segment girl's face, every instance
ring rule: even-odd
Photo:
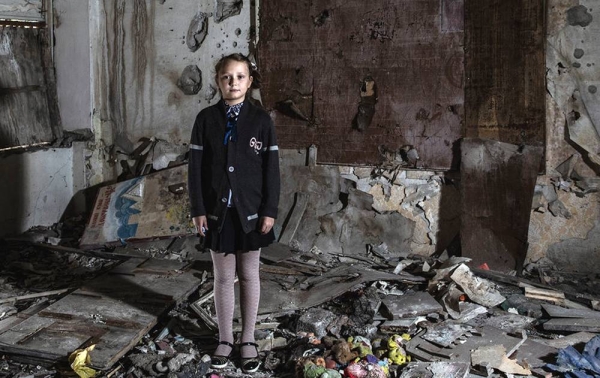
[[[253,78],[249,74],[248,66],[246,63],[233,60],[229,60],[218,73],[217,78],[217,82],[223,99],[230,105],[234,105],[243,102],[246,94],[252,83]]]

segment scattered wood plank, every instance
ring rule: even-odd
[[[481,346],[492,345],[503,345],[506,350],[513,350],[517,345],[522,344],[517,351],[515,356],[516,360],[520,362],[526,360],[531,368],[545,366],[549,358],[554,358],[558,349],[527,339],[524,343],[521,338],[510,336],[501,330],[497,328],[486,325],[480,328],[480,334],[471,336],[466,338],[465,342],[455,344],[450,348],[441,348],[446,355],[451,353],[451,357],[445,358],[442,354],[434,355],[428,352],[432,348],[437,348],[437,346],[421,337],[424,334],[418,334],[409,341],[406,346],[406,350],[415,358],[425,361],[446,361],[471,363],[471,351],[476,349]]]
[[[259,309],[259,314],[268,314],[274,316],[291,313],[291,312],[316,306],[345,293],[355,286],[366,282],[370,282],[382,280],[393,282],[402,281],[407,277],[384,272],[377,271],[363,266],[351,265],[343,265],[343,272],[341,269],[334,272],[333,277],[329,277],[330,272],[322,273],[326,279],[320,281],[306,290],[282,290],[278,275],[272,275],[266,272],[261,274],[261,303]],[[236,316],[239,316],[239,306],[236,306]],[[342,277],[353,277],[350,279],[340,278]]]
[[[41,297],[59,295],[67,292],[71,290],[73,290],[69,288],[65,289],[63,289],[43,292],[30,294],[19,296],[7,298],[0,299],[0,304],[4,303],[8,303],[15,302],[28,299],[32,299]]]
[[[478,276],[486,278],[499,282],[516,286],[523,287],[524,284],[544,289],[553,290],[551,286],[519,277],[512,276],[497,271],[489,270],[485,270],[477,268],[471,268],[471,271],[477,274]],[[562,290],[566,298],[573,301],[589,304],[593,301],[598,301],[600,298],[594,296],[589,294],[566,290]]]
[[[294,269],[277,266],[271,265],[261,265],[260,267],[260,271],[262,272],[266,272],[274,274],[290,276],[294,276],[296,275],[300,276],[304,276],[304,274]]]
[[[280,243],[273,243],[267,247],[261,249],[261,253],[260,257],[261,259],[272,263],[276,263],[282,261],[292,258],[294,255],[291,250],[290,246]]]
[[[173,261],[163,260],[150,261],[146,259],[132,258],[100,276],[90,281],[83,287],[71,293],[15,326],[0,334],[0,352],[19,358],[42,363],[54,363],[65,360],[72,351],[92,344],[97,346],[91,353],[91,367],[102,370],[108,369],[140,340],[158,322],[158,317],[174,304],[184,299],[200,285],[200,274],[194,270],[182,263],[178,266],[173,265]],[[164,264],[165,269],[159,270],[160,264]]]
[[[582,331],[589,332],[600,332],[600,319],[580,318],[554,318],[544,323],[543,326],[544,330],[559,331],[578,332]]]
[[[547,312],[550,317],[555,318],[579,318],[600,319],[600,311],[596,311],[589,309],[572,309],[564,308],[559,306],[547,304],[543,304],[542,307]]]
[[[555,339],[545,339],[540,338],[535,340],[538,342],[544,344],[557,349],[562,349],[568,346],[575,346],[578,344],[585,344],[597,335],[595,333],[587,332],[578,332]]]
[[[565,297],[564,293],[551,290],[543,289],[532,287],[527,286],[523,289],[525,289],[525,297],[530,298],[544,300],[556,303],[564,303]]]
[[[38,243],[32,243],[30,244],[36,247],[58,252],[79,254],[80,255],[105,259],[120,260],[124,260],[128,259],[132,257],[145,257],[138,253],[120,253],[104,252],[89,250],[84,250],[62,246],[57,246],[48,244]]]
[[[310,197],[309,193],[301,192],[297,192],[295,196],[296,200],[290,218],[289,218],[285,227],[279,238],[279,243],[289,245],[292,241],[299,226],[302,218],[306,210],[307,204]]]

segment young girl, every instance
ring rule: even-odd
[[[260,294],[259,267],[260,248],[269,245],[274,239],[273,226],[277,213],[280,185],[278,148],[272,121],[268,113],[248,100],[247,95],[250,88],[259,86],[258,73],[248,58],[240,54],[232,54],[219,60],[215,67],[216,79],[222,98],[218,103],[201,111],[196,118],[191,137],[189,164],[189,189],[193,222],[199,234],[205,238],[206,246],[210,248],[214,269],[214,297],[219,330],[219,344],[212,358],[212,368],[222,368],[226,366],[232,353],[234,338],[232,328],[235,303],[234,292],[234,281],[236,273],[239,279],[242,328],[240,349],[242,370],[246,373],[256,372],[260,364],[254,333]]]

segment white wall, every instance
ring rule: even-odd
[[[4,236],[23,232],[34,226],[48,226],[57,222],[70,202],[74,192],[73,179],[73,148],[65,149],[52,149],[28,153],[22,153],[0,158],[0,188],[0,236]]]
[[[55,32],[54,63],[57,80],[57,88],[61,118],[64,130],[70,131],[80,129],[91,128],[90,59],[89,22],[88,0],[54,0],[54,28]]]

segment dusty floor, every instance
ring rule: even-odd
[[[570,373],[552,371],[551,365],[560,365],[559,352],[571,344],[581,351],[600,329],[596,297],[600,281],[596,274],[563,273],[553,266],[528,266],[521,277],[466,267],[461,258],[444,255],[428,258],[409,256],[392,262],[376,250],[365,258],[306,254],[292,251],[281,261],[265,254],[261,271],[263,282],[263,304],[256,333],[262,365],[255,377],[344,377],[566,376]],[[183,240],[162,240],[114,249],[83,252],[74,248],[83,226],[80,218],[47,228],[35,229],[17,238],[3,240],[1,246],[0,336],[21,320],[64,297],[71,290],[118,267],[126,259],[125,252],[159,260],[187,261],[204,275],[198,289],[160,315],[156,324],[133,344],[111,367],[96,373],[102,377],[202,377],[217,373],[224,377],[244,376],[235,358],[228,368],[214,373],[210,368],[210,355],[216,345],[211,294],[211,265],[207,255],[185,248],[191,242]],[[51,364],[13,353],[4,347],[0,368],[0,377],[78,377],[65,359]],[[588,376],[600,376],[600,372],[587,369]],[[89,317],[96,316],[91,308]]]

